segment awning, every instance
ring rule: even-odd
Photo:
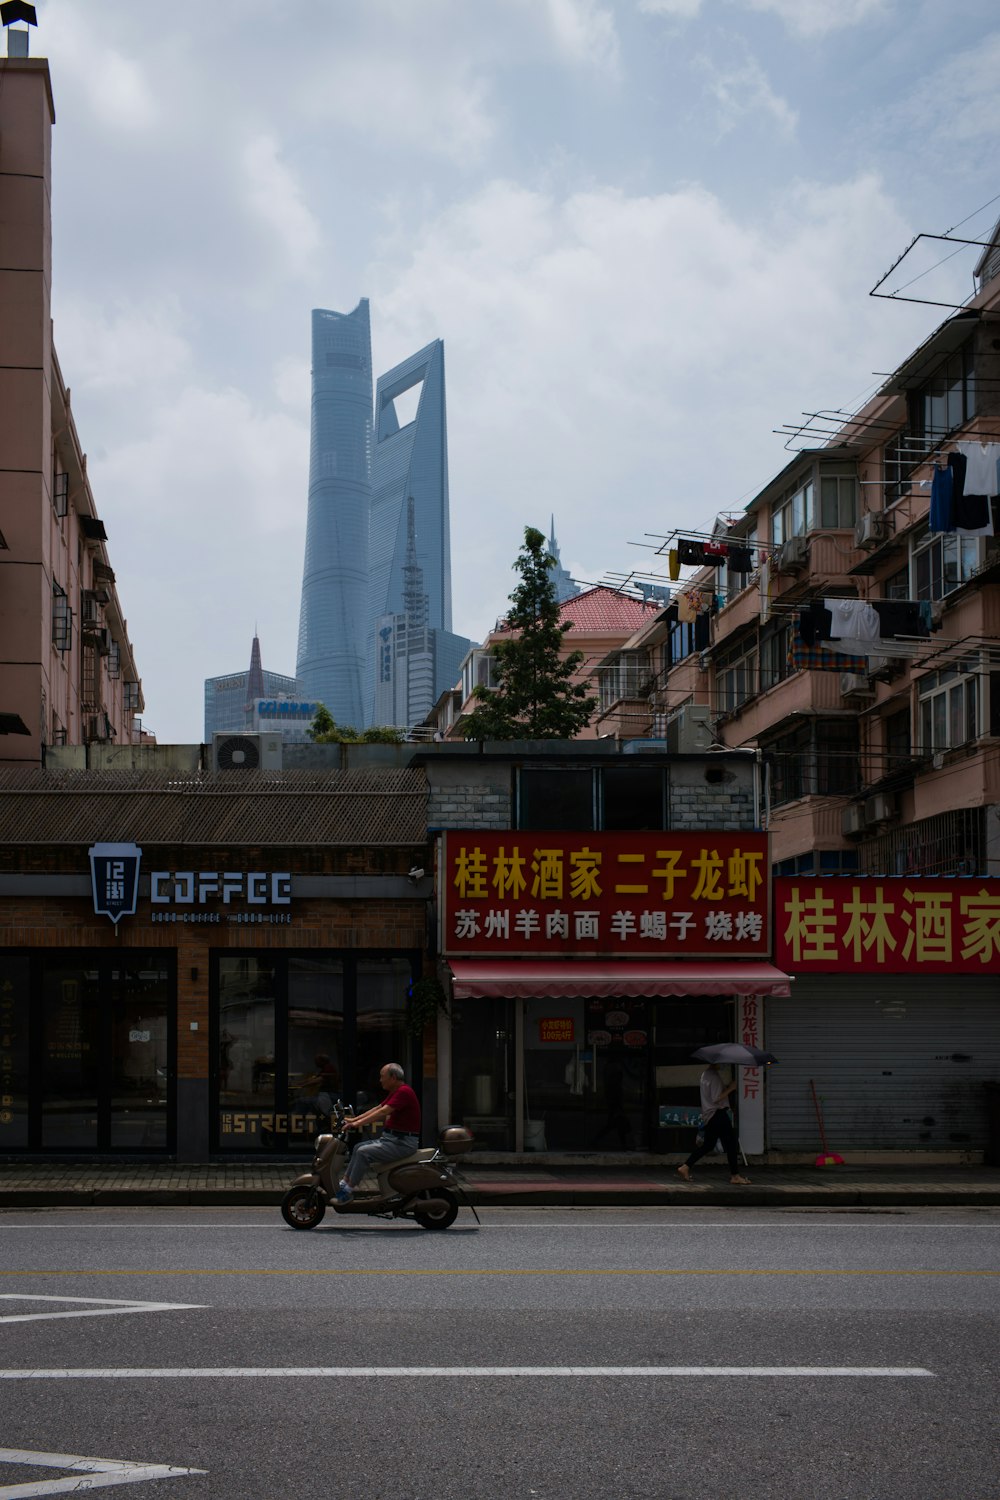
[[[497,959],[449,959],[455,999],[492,998],[545,998],[670,997],[722,995],[790,997],[790,977],[767,962],[752,961],[679,961],[595,959],[553,960],[525,956],[514,961]]]

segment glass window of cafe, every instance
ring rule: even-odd
[[[51,950],[44,953],[0,953],[0,1152],[21,1150],[68,1153],[169,1151],[174,1139],[172,1082],[175,1072],[175,976],[172,952]]]
[[[311,1148],[317,1131],[326,1128],[334,1099],[340,1099],[360,1112],[382,1099],[378,1078],[380,1067],[389,1060],[401,1063],[411,1084],[416,1050],[405,1024],[408,989],[419,968],[418,954],[237,952],[213,954],[211,991],[215,1150],[248,1152]]]
[[[691,1056],[702,1045],[732,1039],[733,1001],[722,997],[509,999],[496,997],[452,1002],[452,1114],[474,1133],[482,1150],[514,1151],[518,1071],[523,1103],[523,1145],[525,1152],[558,1152],[651,1150],[661,1152],[691,1149],[700,1113],[699,1079],[705,1065]],[[515,1041],[519,1031],[524,1041],[519,1056]]]

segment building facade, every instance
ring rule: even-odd
[[[275,774],[176,767],[180,747],[152,747],[136,772],[64,769],[0,771],[0,1152],[77,1159],[134,1154],[194,1161],[312,1151],[317,1073],[336,1077],[339,1093],[358,1107],[375,1100],[380,1066],[389,1058],[402,1062],[420,1089],[431,1119],[437,1114],[433,1043],[423,1048],[406,1030],[407,996],[425,961],[427,886],[407,877],[426,857],[426,783],[418,770],[340,769],[340,746],[332,746],[326,769]]]
[[[255,705],[260,700],[298,701],[302,697],[297,678],[263,669],[259,638],[255,635],[252,643],[250,664],[247,671],[206,679],[204,683],[204,742],[210,744],[215,734],[248,731],[255,728]]]
[[[98,515],[66,385],[53,347],[51,315],[51,131],[55,113],[47,61],[11,56],[4,61],[0,108],[0,517],[0,763],[38,765],[49,746],[92,743],[133,744],[144,738],[138,717],[146,704],[109,553],[105,525]]]
[[[312,313],[312,377],[309,491],[297,662],[297,674],[303,697],[323,702],[338,724],[359,727],[368,722],[366,664],[369,610],[369,532],[372,490],[372,375],[369,304],[365,298],[347,315],[319,308]]]

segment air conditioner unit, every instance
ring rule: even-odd
[[[885,513],[880,511],[865,513],[860,519],[855,532],[855,543],[859,549],[868,551],[873,550],[886,540],[887,534],[887,525]]]
[[[864,809],[861,804],[851,804],[844,808],[842,815],[842,833],[848,837],[855,837],[864,833],[866,828]]]
[[[840,689],[842,697],[855,702],[872,700],[875,695],[875,691],[867,674],[861,673],[845,672],[840,674]]]
[[[266,733],[241,734],[237,733],[216,733],[213,738],[213,756],[212,763],[214,771],[280,770],[282,765],[282,739],[280,734]]]
[[[779,572],[797,572],[803,570],[808,564],[809,549],[808,540],[805,536],[794,536],[782,545],[779,551],[777,559],[777,568]]]
[[[666,729],[667,751],[674,754],[698,754],[709,750],[713,743],[711,724],[711,709],[706,705],[686,704],[667,720]]]
[[[867,827],[875,826],[892,820],[896,814],[895,798],[891,795],[882,793],[869,798],[863,803],[865,822]]]

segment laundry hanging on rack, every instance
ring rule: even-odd
[[[947,468],[936,468],[931,483],[931,500],[927,528],[932,532],[951,533],[968,537],[994,534],[993,500],[1000,492],[1000,442],[960,442],[948,453]]]
[[[866,656],[850,655],[830,648],[817,645],[809,645],[792,635],[790,641],[786,659],[789,668],[843,672],[866,673],[872,670],[870,659]]]
[[[932,628],[938,628],[918,601],[882,600],[870,602],[861,599],[830,597],[813,601],[798,614],[798,637],[807,648],[824,644],[840,655],[859,655],[872,643],[898,637],[928,637]]]

